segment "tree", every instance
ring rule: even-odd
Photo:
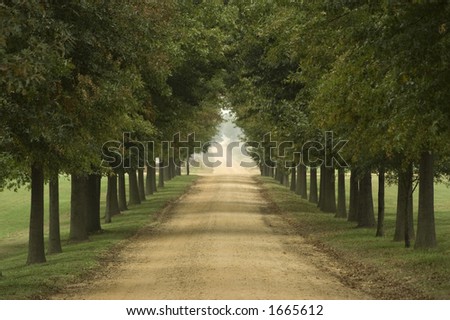
[[[71,175],[71,198],[70,221],[70,240],[75,241],[83,241],[88,240],[88,236],[87,217],[88,213],[87,208],[88,197],[87,192],[87,176],[81,175]]]
[[[317,169],[315,168],[310,168],[310,189],[309,202],[314,203],[318,203],[318,197],[317,178]]]
[[[328,168],[324,166],[320,169],[323,174],[321,174],[321,181],[320,198],[319,205],[320,209],[324,212],[335,213],[336,211],[336,204],[335,181],[335,172],[334,168]]]
[[[101,231],[100,210],[101,186],[101,176],[97,173],[93,173],[88,176],[87,187],[87,227],[88,233],[93,233]]]
[[[362,176],[360,182],[360,187],[358,195],[359,199],[358,204],[358,227],[375,227],[375,221],[373,204],[372,187],[372,176],[370,171],[366,171]]]
[[[62,253],[60,234],[60,222],[59,215],[60,217],[59,202],[59,177],[57,172],[50,177],[49,186],[49,233],[48,254]]]
[[[141,201],[145,201],[146,199],[145,194],[146,194],[145,190],[145,186],[144,169],[143,168],[139,168],[138,171],[138,186],[139,196]]]
[[[141,204],[141,200],[139,192],[138,180],[137,175],[137,170],[135,169],[131,169],[128,171],[129,181],[129,200],[128,205],[132,206],[133,205],[137,205]]]
[[[106,204],[105,221],[106,223],[110,223],[112,221],[112,217],[121,213],[119,206],[118,194],[117,185],[117,176],[113,173],[108,176],[107,192],[106,197]]]
[[[305,165],[300,164],[300,183],[302,187],[301,186],[300,193],[302,198],[304,199],[308,199],[307,182],[307,169]]]
[[[418,218],[419,220],[417,234],[417,238],[415,244],[415,248],[432,248],[437,245],[436,240],[434,214],[434,183],[433,156],[432,152],[423,152],[421,156],[420,164],[419,197],[419,214]]]
[[[359,197],[359,180],[358,176],[357,169],[353,168],[351,170],[350,181],[350,185],[349,206],[348,221],[354,222],[358,221],[358,213],[359,203],[358,205]]]
[[[118,198],[119,208],[120,212],[128,210],[127,203],[126,191],[125,178],[125,170],[121,169],[119,169],[118,174]]]
[[[46,261],[44,249],[44,237],[43,233],[44,223],[44,205],[43,201],[44,185],[44,174],[42,168],[37,165],[32,167],[31,180],[31,206],[29,238],[29,249],[28,253],[27,264],[41,263]]]
[[[296,180],[296,167],[294,166],[295,167],[291,167],[291,175],[290,190],[295,192],[297,183]]]
[[[345,171],[343,168],[339,168],[341,169],[338,169],[338,201],[337,208],[336,217],[341,218],[347,218],[346,202],[345,187]]]
[[[380,166],[378,174],[378,207],[377,224],[377,228],[376,237],[383,237],[384,235],[384,229],[385,207],[385,171],[384,166]]]
[[[154,190],[154,181],[156,177],[155,176],[153,170],[154,170],[151,163],[151,165],[147,164],[146,168],[145,185],[145,191],[146,195],[153,195],[156,190]]]
[[[413,168],[412,164],[409,164],[406,169],[400,170],[398,174],[398,187],[397,210],[396,225],[394,237],[394,241],[404,241],[406,247],[410,247],[410,242],[415,236],[414,230],[413,215]]]
[[[71,66],[65,55],[65,47],[72,39],[66,26],[55,19],[51,10],[35,1],[30,2],[6,3],[1,7],[2,21],[0,48],[1,71],[0,84],[0,123],[2,139],[0,143],[0,151],[14,162],[14,167],[18,170],[26,173],[31,180],[31,204],[28,264],[45,262],[43,223],[43,195],[44,171],[50,162],[55,146],[66,141],[61,126],[64,116],[59,111],[60,78],[70,71]]]
[[[164,188],[164,163],[162,159],[160,159],[159,164],[159,171],[158,184],[158,188]]]

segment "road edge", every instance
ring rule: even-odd
[[[121,261],[117,261],[117,258],[123,250],[125,250],[130,243],[142,236],[154,233],[163,224],[172,218],[172,210],[176,205],[180,201],[193,191],[198,182],[203,176],[197,175],[195,180],[187,186],[181,195],[174,199],[168,200],[161,209],[153,214],[154,218],[150,220],[146,225],[141,227],[132,235],[119,241],[105,252],[101,253],[98,257],[99,266],[87,271],[73,280],[73,281],[64,287],[56,290],[41,297],[41,300],[73,300],[73,297],[77,295],[85,289],[85,286],[106,277],[111,274],[111,270],[120,265]]]
[[[339,272],[332,272],[342,284],[352,289],[360,291],[368,295],[374,299],[385,300],[432,300],[433,298],[414,287],[406,285],[403,283],[390,272],[384,271],[374,266],[354,259],[344,252],[332,247],[315,237],[305,230],[298,218],[288,212],[284,212],[276,203],[271,193],[260,176],[254,176],[253,179],[259,187],[262,197],[267,201],[268,206],[267,210],[274,214],[278,215],[288,224],[292,227],[295,233],[303,238],[305,242],[313,246],[320,252],[326,255],[328,258],[339,266]],[[325,271],[331,271],[325,266],[317,266]],[[300,198],[299,201],[305,201]]]

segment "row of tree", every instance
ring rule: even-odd
[[[155,159],[159,158],[172,178],[181,159],[175,160],[175,155],[180,154],[186,159],[194,152],[193,147],[183,151],[178,150],[175,142],[169,151],[143,152],[141,141],[151,141],[159,151],[164,141],[171,141],[174,134],[180,131],[182,138],[195,131],[197,139],[208,140],[214,135],[216,126],[221,120],[219,98],[223,90],[222,71],[225,60],[221,44],[226,34],[213,26],[220,16],[220,7],[210,4],[195,4],[183,1],[74,1],[33,0],[29,1],[3,1],[0,8],[0,187],[16,188],[26,184],[31,185],[31,205],[28,264],[45,262],[44,229],[44,183],[50,181],[50,252],[60,252],[58,198],[58,176],[65,173],[71,176],[71,201],[70,240],[81,241],[100,228],[99,208],[101,176],[108,176],[106,222],[111,221],[111,216],[126,208],[125,173],[129,174],[130,204],[135,204],[143,199],[144,168],[147,168],[147,192],[151,193],[151,179],[155,179]],[[106,146],[108,141],[123,141],[118,149],[112,152]]]
[[[306,198],[306,169],[301,157],[297,156],[291,169],[285,169],[285,156],[292,158],[309,140],[329,145],[324,131],[333,131],[335,139],[349,140],[342,154],[349,166],[345,169],[335,162],[320,166],[320,180],[315,167],[310,170],[310,201],[317,202],[324,212],[335,212],[340,217],[347,217],[345,202],[345,170],[351,170],[350,197],[348,220],[357,222],[360,227],[377,227],[377,236],[383,236],[384,206],[384,189],[386,181],[398,180],[398,201],[395,240],[404,240],[407,248],[415,237],[415,248],[428,248],[436,246],[434,214],[434,179],[448,176],[449,153],[450,49],[450,7],[447,1],[261,1],[254,2],[230,1],[228,14],[234,18],[231,41],[225,52],[230,62],[228,82],[229,98],[237,117],[237,122],[250,140],[259,141],[270,131],[273,141],[294,141],[291,153],[276,158],[278,164],[277,177],[283,183],[290,171],[293,180],[292,189]],[[271,158],[260,159],[270,145],[264,144],[255,153],[255,159],[260,162],[263,175],[272,174],[267,165],[273,165]],[[378,220],[375,217],[372,194],[372,173],[377,173],[379,181],[378,200]],[[417,233],[414,232],[412,198],[417,183],[419,200]],[[333,148],[325,149],[315,155],[322,158],[325,153],[332,154]],[[336,171],[338,178],[337,200],[335,187]]]
[[[289,170],[285,170],[284,157],[293,157],[307,141],[327,142],[322,131],[333,131],[336,138],[349,140],[344,157],[350,166],[351,181],[348,219],[363,227],[372,227],[378,222],[377,235],[383,235],[385,177],[399,181],[396,239],[404,239],[408,247],[413,236],[412,199],[415,182],[419,184],[419,215],[415,245],[419,248],[436,246],[433,201],[433,180],[448,174],[450,77],[449,5],[443,1],[259,1],[230,0],[226,1],[74,1],[32,0],[28,1],[3,1],[0,7],[0,188],[31,184],[30,237],[28,263],[45,262],[43,187],[46,181],[50,181],[52,217],[51,238],[57,238],[57,176],[62,173],[71,175],[71,240],[85,240],[88,232],[99,228],[97,214],[85,215],[87,208],[98,208],[100,175],[108,175],[107,219],[116,212],[115,193],[119,209],[125,209],[124,186],[125,174],[130,175],[130,203],[137,203],[146,167],[151,185],[157,158],[174,173],[179,165],[178,153],[186,159],[194,152],[194,141],[186,148],[176,140],[167,153],[163,145],[179,131],[184,138],[194,131],[198,140],[208,141],[214,134],[222,106],[231,105],[237,116],[237,123],[251,140],[260,141],[268,131],[275,141],[294,141],[292,151],[275,159],[258,159],[267,175],[272,160],[278,163],[277,177],[286,184],[288,174],[295,178],[292,188],[306,198],[306,169],[301,157],[295,158]],[[322,210],[345,216],[344,170],[335,166],[321,166],[319,175],[315,168],[310,169],[310,200],[319,203]],[[380,180],[378,220],[374,216],[371,178],[376,171]],[[138,141],[152,141],[158,151],[145,153]],[[108,149],[106,141],[122,141],[118,150]],[[338,170],[338,197],[335,192],[335,170]],[[262,144],[263,150],[271,146]],[[88,222],[87,216],[96,218]],[[317,154],[330,153],[332,149]]]

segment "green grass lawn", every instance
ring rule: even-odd
[[[339,255],[343,255],[350,261],[357,261],[387,273],[391,276],[403,283],[422,292],[431,298],[440,299],[450,299],[450,190],[445,184],[437,184],[435,190],[435,200],[436,228],[438,247],[432,250],[420,251],[404,248],[404,244],[392,241],[395,228],[395,220],[397,187],[393,185],[386,188],[386,207],[385,238],[375,238],[375,229],[364,229],[356,228],[354,223],[348,222],[344,219],[336,219],[333,214],[325,214],[320,212],[316,206],[302,199],[271,178],[262,177],[259,178],[267,189],[269,196],[279,208],[283,212],[295,217],[299,225],[299,232],[314,243],[330,248]],[[375,212],[377,212],[377,180],[375,174],[373,182]],[[415,222],[417,222],[417,194],[415,194]]]
[[[9,191],[0,192],[0,270],[3,275],[0,279],[0,299],[32,299],[45,298],[69,284],[76,282],[102,266],[101,261],[120,241],[128,238],[136,233],[139,229],[153,222],[156,213],[162,210],[165,205],[181,196],[196,179],[196,176],[180,176],[167,183],[164,188],[160,189],[139,206],[130,207],[128,211],[113,217],[113,223],[102,225],[103,232],[90,236],[90,241],[79,243],[69,243],[70,181],[66,178],[61,176],[60,187],[61,232],[63,248],[63,254],[51,255],[47,256],[47,263],[36,265],[26,266],[28,233],[28,225],[30,202],[30,194],[28,190],[24,189],[17,192]],[[106,193],[106,182],[105,178],[102,182],[101,212],[104,213]]]

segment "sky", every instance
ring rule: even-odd
[[[215,137],[213,142],[207,154],[195,154],[196,159],[202,159],[203,164],[207,166],[215,163],[213,172],[221,174],[236,174],[253,173],[257,168],[253,160],[242,151],[244,136],[242,130],[233,123],[234,118],[230,110],[222,110],[224,121],[219,127],[218,133]]]

